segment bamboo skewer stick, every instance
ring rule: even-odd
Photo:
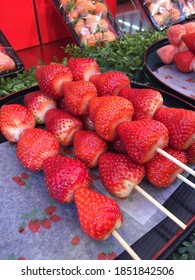
[[[157,148],[156,151],[168,159],[173,162],[180,167],[192,175],[195,176],[195,171],[191,168],[188,166],[184,164],[180,161],[178,160],[174,157],[165,151],[160,148]]]
[[[177,174],[177,177],[191,187],[195,189],[195,184],[180,174]]]
[[[128,244],[115,229],[113,232],[112,230],[112,234],[118,241],[128,253],[134,260],[141,260],[140,258],[135,252]]]
[[[152,203],[156,206],[171,219],[176,223],[183,229],[186,229],[187,226],[180,220],[168,210],[156,200],[146,192],[140,187],[137,184],[135,187],[136,190]]]

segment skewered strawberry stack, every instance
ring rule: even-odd
[[[181,24],[177,24],[172,26],[168,28],[166,33],[168,38],[169,44],[166,45],[158,49],[157,52],[158,55],[161,59],[164,64],[169,64],[174,63],[176,66],[179,72],[184,73],[186,73],[195,72],[195,22],[187,22],[189,23]]]
[[[89,188],[89,169],[98,167],[103,186],[113,195],[122,198],[127,197],[133,189],[138,191],[163,211],[185,230],[186,225],[141,189],[138,185],[145,176],[154,185],[160,187],[169,187],[186,168],[192,175],[195,171],[186,166],[186,162],[195,162],[191,155],[194,151],[195,123],[195,111],[163,107],[163,98],[158,91],[151,89],[133,89],[126,74],[114,71],[103,74],[95,60],[88,58],[69,58],[67,66],[56,64],[46,65],[36,69],[36,77],[41,91],[28,93],[24,98],[24,105],[17,104],[3,105],[0,111],[0,125],[2,134],[10,141],[16,143],[16,155],[23,166],[32,171],[43,171],[46,188],[52,198],[62,203],[76,202],[81,227],[86,234],[95,240],[104,240],[109,237],[111,233],[118,239],[117,229],[122,225],[122,215],[118,206],[114,200]],[[62,148],[73,146],[74,158],[70,158],[62,154]],[[125,248],[134,259],[139,259],[138,255],[127,245]],[[174,157],[176,163],[162,156],[162,152]],[[125,241],[120,238],[120,242],[124,246]]]

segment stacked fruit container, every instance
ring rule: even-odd
[[[194,18],[195,14],[195,6],[194,1],[182,0],[158,0],[154,1],[148,0],[140,0],[140,2],[149,19],[155,28],[161,30],[166,28],[174,24],[183,22],[183,21]]]
[[[0,77],[2,77],[13,76],[22,71],[23,71],[24,67],[23,64],[17,55],[15,51],[7,39],[2,31],[0,29]]]
[[[101,46],[102,45],[119,38],[122,34],[114,18],[110,12],[109,8],[105,1],[89,1],[85,2],[81,1],[61,0],[54,0],[53,2],[56,7],[60,13],[65,23],[73,37],[78,45],[82,47],[87,46],[93,46],[97,44]]]

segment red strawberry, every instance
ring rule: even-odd
[[[185,26],[186,33],[193,33],[195,30],[195,22],[194,21],[190,21],[183,24],[184,28]]]
[[[166,127],[163,123],[153,120],[139,120],[135,121],[122,123],[117,127],[117,131],[123,142],[126,150],[129,156],[134,162],[142,164],[145,163],[153,158],[157,152],[156,153],[156,148],[164,148],[168,143],[168,131]]]
[[[118,205],[114,200],[106,196],[87,188],[78,188],[75,192],[75,201],[78,212],[79,219],[80,225],[85,234],[91,238],[97,240],[104,240],[108,238],[112,232],[117,229],[121,226],[123,221],[122,214]]]
[[[100,76],[101,76],[101,73],[96,73],[98,74],[94,74],[90,76],[89,81],[91,82],[96,86]]]
[[[195,54],[195,30],[193,33],[189,33],[182,36],[183,41],[184,41],[187,46],[189,50]]]
[[[0,111],[1,127],[1,131],[4,136],[7,140],[12,142],[16,142],[19,140],[21,133],[25,130],[30,128],[34,128],[36,124],[36,121],[31,111],[24,106],[19,104],[7,104],[9,105],[4,105],[2,106]]]
[[[84,187],[88,187],[89,181],[89,175],[88,171],[86,167],[83,163],[76,159],[65,157],[61,155],[55,155],[46,159],[43,164],[44,178],[45,184],[48,192],[50,196],[54,199],[59,202],[64,203],[72,202],[74,199],[74,193],[77,188]]]
[[[195,111],[183,109],[181,108],[174,108],[162,107],[156,112],[155,117],[155,119],[161,122],[167,127],[169,134],[169,145],[173,148],[180,150],[184,150],[188,148],[193,142],[195,135]]]
[[[83,128],[83,125],[81,120],[75,116],[74,116],[63,110],[57,109],[51,109],[46,113],[45,118],[45,122],[47,130],[51,132],[57,139],[62,146],[68,146],[72,144],[73,140],[73,134],[77,131]]]
[[[43,210],[48,214],[46,215],[50,215],[50,217],[53,213],[54,215],[55,210],[56,212],[57,207],[52,205],[47,207]]]
[[[67,64],[67,66],[71,69],[73,76],[74,81],[81,80],[89,81],[91,75],[101,73],[101,69],[100,68],[95,60],[91,58],[87,58],[83,57],[84,58],[69,58]]]
[[[98,96],[111,95],[118,95],[119,91],[123,88],[130,87],[130,81],[127,75],[124,73],[116,71],[109,71],[111,72],[106,72],[100,75],[99,74],[99,78],[95,83],[98,92]]]
[[[152,119],[157,109],[161,107],[163,103],[163,98],[160,92],[156,90],[151,89],[147,89],[141,88],[143,89],[129,88],[125,88],[120,91],[119,95],[123,97],[128,99],[132,104],[134,109],[134,113],[133,118],[135,120],[148,119]]]
[[[68,83],[63,84],[62,89],[64,97],[65,103],[65,109],[70,113],[77,116],[87,115],[88,114],[89,106],[89,102],[93,97],[97,95],[97,91],[96,88],[93,83],[87,81],[81,80],[77,81],[73,81]]]
[[[115,139],[111,142],[111,146],[115,152],[119,153],[126,154],[126,152],[124,144],[121,138],[117,135]]]
[[[94,97],[90,100],[89,105],[89,115],[93,123],[96,113],[96,111],[103,102],[109,98],[111,97],[109,96],[103,96],[100,98],[99,96],[95,96],[97,97]]]
[[[50,229],[51,227],[51,222],[49,218],[46,218],[42,220],[41,221],[40,223],[42,227],[46,229]]]
[[[75,133],[73,137],[74,156],[85,164],[86,164],[87,167],[92,168],[96,167],[98,166],[98,162],[99,156],[103,153],[107,151],[108,147],[106,142],[97,135],[95,131],[89,131],[81,130],[76,132]]]
[[[105,188],[111,194],[120,198],[126,198],[130,194],[136,184],[137,185],[142,180],[145,175],[145,171],[143,166],[132,161],[130,159],[127,155],[107,152],[101,155],[99,159],[99,167],[100,177]]]
[[[66,66],[62,64],[48,64],[50,65],[45,65],[40,67],[35,70],[35,75],[39,86],[41,91],[45,94],[55,99],[59,98],[63,96],[61,89],[63,82],[73,81],[72,71]]]
[[[181,24],[176,24],[171,26],[167,29],[167,30],[166,34],[170,44],[172,44],[172,45],[177,47],[180,42],[181,42],[182,38],[182,37],[186,32],[185,27]]]
[[[159,48],[156,52],[159,57],[160,57],[161,61],[165,64],[169,64],[173,63],[173,58],[174,54],[178,52],[179,51],[177,47],[170,44],[164,46]]]
[[[88,114],[82,117],[83,127],[86,131],[87,130],[94,131],[95,129],[93,122],[89,114]]]
[[[78,236],[74,236],[71,240],[71,244],[74,245],[78,245],[80,242],[80,237]]]
[[[188,163],[195,163],[195,140],[191,146],[190,146],[184,151],[186,155]]]
[[[150,183],[156,186],[161,187],[168,187],[173,184],[176,180],[177,178],[177,174],[181,174],[184,170],[174,163],[160,154],[157,154],[153,159],[145,164],[146,174],[146,176]],[[182,151],[175,150],[167,146],[164,150],[178,160],[184,164],[188,163],[184,152]]]
[[[97,109],[93,121],[97,134],[102,138],[108,141],[113,141],[116,136],[116,128],[119,123],[127,121],[131,121],[133,114],[134,110],[132,105],[130,101],[122,97],[118,96],[107,96],[107,98],[102,99],[102,101],[100,105]],[[103,97],[99,97],[100,99]]]
[[[38,220],[30,220],[28,224],[28,227],[31,232],[35,233],[39,232],[40,228],[40,221]]]
[[[182,51],[184,52],[179,52],[174,55],[173,60],[178,70],[183,73],[189,73],[193,71],[193,65],[195,62],[195,55],[190,51]]]
[[[25,106],[32,112],[36,120],[36,123],[39,124],[43,124],[45,121],[45,113],[49,110],[55,108],[57,108],[57,105],[55,100],[44,94],[40,91],[35,91],[37,92],[31,92],[26,94],[23,101]]]
[[[57,222],[61,220],[61,217],[58,215],[51,215],[50,217],[50,221],[55,222]]]
[[[59,143],[53,134],[48,131],[38,128],[34,128],[32,129],[28,129],[24,131],[21,135],[19,140],[17,144],[16,153],[17,157],[23,166],[29,170],[34,171],[38,171],[42,169],[42,166],[45,159],[60,152],[60,145]]]

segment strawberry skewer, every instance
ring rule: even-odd
[[[103,185],[108,192],[117,197],[122,198],[127,198],[134,188],[136,190],[148,200],[157,207],[183,229],[185,229],[186,225],[156,200],[145,191],[138,185],[141,181],[145,175],[145,170],[143,165],[137,164],[130,160],[130,158],[126,155],[107,152],[99,156],[99,167],[100,177]]]
[[[156,151],[165,157],[170,160],[183,169],[192,175],[195,176],[195,171],[191,168],[185,164],[184,164],[180,161],[178,160],[174,157],[165,151],[160,148],[157,148]],[[181,175],[180,178],[181,180]]]
[[[161,95],[158,91],[150,89],[133,89],[129,87],[121,90],[119,95],[127,99],[133,104],[134,110],[133,120],[150,119],[154,118],[159,121],[163,123],[167,128],[169,133],[169,145],[177,149],[182,150],[189,146],[195,138],[195,114],[193,111],[189,110],[174,108],[166,108],[162,107],[163,99]],[[195,177],[195,171],[186,165],[177,160],[161,149],[157,147],[156,151],[160,153],[170,160],[172,161],[189,173]]]
[[[131,122],[122,123],[118,125],[117,130],[118,134],[121,138],[124,145],[127,153],[131,159],[135,162],[140,164],[144,164],[149,161],[158,153],[162,154],[164,156],[195,177],[195,171],[191,168],[177,159],[170,155],[170,154],[163,150],[168,144],[174,149],[183,150],[188,148],[192,143],[193,135],[195,127],[195,117],[193,121],[191,114],[192,110],[190,113],[188,125],[188,135],[182,136],[182,128],[180,128],[180,133],[177,125],[175,129],[176,124],[172,127],[168,129],[166,124],[161,121],[161,119],[153,120],[139,120]],[[156,116],[159,111],[166,108],[160,108],[155,115]],[[184,112],[186,119],[188,114]],[[174,123],[173,118],[170,120]],[[185,129],[186,132],[186,126]],[[185,143],[188,142],[188,144]]]
[[[138,255],[134,252],[120,235],[115,231],[121,226],[123,221],[122,214],[119,207],[115,201],[103,195],[97,193],[88,188],[90,179],[87,167],[79,160],[62,156],[58,154],[50,157],[45,160],[43,164],[44,178],[46,188],[49,195],[55,200],[61,203],[70,203],[75,201],[78,212],[80,224],[82,229],[90,238],[101,241],[107,239],[112,233],[133,259],[140,259]]]
[[[76,189],[74,194],[75,198],[75,203],[77,208],[80,225],[85,234],[89,236],[92,239],[100,241],[106,240],[112,234],[129,254],[132,258],[136,260],[140,260],[140,258],[128,244],[120,235],[117,231],[121,226],[123,222],[122,214],[118,205],[114,200],[102,194],[96,192],[88,188],[81,187]]]
[[[158,109],[154,116],[155,120],[162,122],[166,127],[168,129],[169,137],[169,146],[175,149],[184,151],[190,147],[193,143],[195,138],[195,112],[191,110],[188,110],[180,108],[174,108],[160,107],[162,108]],[[175,159],[170,155],[166,153],[161,149],[157,148],[157,152],[160,153],[188,172],[192,175],[195,176],[195,171],[186,165],[182,164],[181,162],[176,159]]]

